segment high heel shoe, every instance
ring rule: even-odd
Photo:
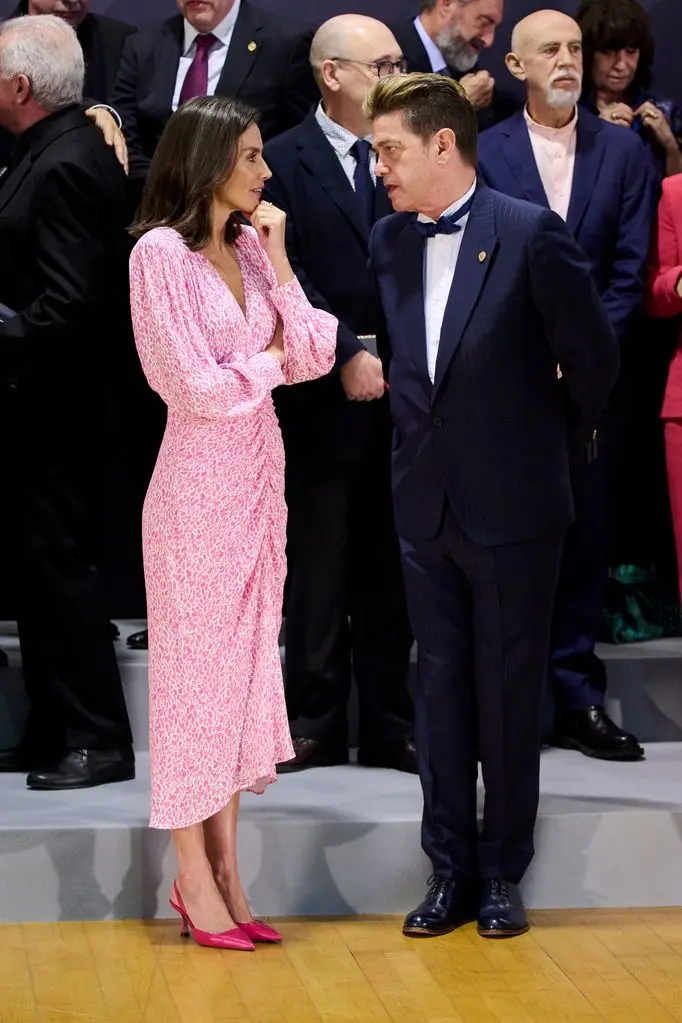
[[[259,921],[252,921],[241,923],[237,926],[254,942],[259,942],[278,943],[283,940],[282,935],[269,925]]]
[[[181,916],[183,925],[182,927],[181,936],[187,938],[191,936],[198,945],[206,947],[246,951],[255,951],[255,946],[249,937],[242,928],[238,926],[228,931],[220,933],[207,932],[196,928],[188,915],[175,881],[169,902],[171,907]]]

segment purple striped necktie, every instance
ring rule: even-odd
[[[212,46],[217,40],[213,34],[209,33],[196,36],[196,52],[183,83],[179,101],[180,105],[193,98],[207,95],[208,88],[209,52]]]

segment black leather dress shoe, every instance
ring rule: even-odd
[[[434,875],[429,880],[429,889],[425,898],[416,909],[406,915],[403,925],[403,935],[410,937],[432,937],[447,934],[463,924],[476,919],[478,908],[476,887],[459,881],[448,879]]]
[[[636,761],[644,758],[644,750],[639,744],[635,736],[618,728],[605,712],[603,707],[593,706],[586,709],[560,713],[557,717],[554,731],[550,739],[550,744],[558,748],[578,751],[589,757],[606,760],[623,761]]]
[[[277,766],[277,773],[291,773],[309,768],[341,765],[348,763],[348,749],[343,747],[330,745],[318,740],[299,737],[292,737],[295,754],[294,758]]]
[[[483,879],[481,886],[481,900],[478,918],[478,933],[484,938],[506,938],[518,936],[529,931],[529,925],[521,896],[517,885],[498,879]]]
[[[127,638],[127,646],[133,650],[148,650],[148,630],[146,629],[132,634]]]
[[[77,749],[71,750],[58,762],[47,769],[39,771],[32,771],[27,778],[27,785],[30,789],[48,791],[83,789],[109,783],[132,780],[135,776],[135,762],[132,748],[128,747],[123,749],[107,750]]]
[[[418,773],[416,750],[414,742],[410,740],[401,740],[392,742],[360,747],[358,753],[357,764],[368,767],[393,769],[414,774]]]

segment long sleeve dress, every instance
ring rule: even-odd
[[[216,270],[202,254],[190,251],[176,231],[161,227],[144,235],[131,254],[131,301],[136,344],[147,379],[168,405],[167,426],[143,510],[143,547],[148,606],[151,792],[151,828],[176,829],[201,822],[221,810],[238,790],[261,791],[276,778],[276,764],[293,757],[285,703],[278,642],[284,585],[286,516],[283,445],[270,391],[277,386],[313,379],[330,372],[334,361],[337,320],[310,305],[296,278],[281,286],[253,228],[245,228],[235,244],[244,284],[245,314]],[[283,324],[285,364],[263,350],[271,343],[278,318]]]

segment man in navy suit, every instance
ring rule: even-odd
[[[476,916],[482,937],[507,937],[523,933],[528,926],[518,886],[532,858],[539,789],[539,758],[552,606],[564,537],[573,517],[569,461],[590,439],[618,373],[618,348],[585,257],[559,216],[476,184],[476,115],[457,84],[444,76],[415,74],[378,82],[368,100],[378,170],[397,213],[377,223],[369,243],[387,322],[390,347],[390,403],[394,422],[393,487],[396,524],[401,541],[409,612],[418,647],[419,675],[415,697],[417,754],[424,799],[422,842],[434,871],[426,898],[404,921],[404,934],[437,936]],[[482,832],[478,832],[476,789],[479,758],[486,790]]]
[[[267,197],[287,213],[287,251],[310,301],[339,318],[336,370],[321,380],[277,390],[274,395],[287,453],[287,500],[289,507],[289,579],[286,628],[286,694],[296,757],[282,770],[294,770],[348,761],[347,709],[352,667],[359,693],[359,763],[416,772],[412,706],[407,686],[412,641],[403,589],[399,549],[392,514],[390,486],[390,420],[382,365],[376,353],[385,329],[375,281],[367,271],[369,232],[375,220],[391,212],[390,201],[375,175],[369,125],[361,105],[376,78],[403,69],[402,54],[388,27],[372,18],[346,14],[323,23],[312,42],[311,62],[324,99],[303,123],[265,145],[265,158],[273,174],[266,187]]]
[[[632,318],[641,303],[645,262],[649,246],[654,206],[654,180],[648,155],[638,137],[576,106],[581,90],[582,56],[580,27],[572,19],[558,11],[539,11],[516,25],[506,65],[527,87],[527,108],[480,136],[479,173],[489,185],[506,194],[551,208],[563,219],[591,262],[593,277],[619,341],[623,340]],[[557,706],[554,731],[550,741],[561,748],[576,749],[592,757],[615,760],[639,760],[644,753],[635,737],[617,727],[604,711],[606,672],[594,649],[601,619],[608,562],[603,430],[600,436],[574,464],[572,478],[577,520],[569,531],[556,600],[550,660],[550,680]]]

